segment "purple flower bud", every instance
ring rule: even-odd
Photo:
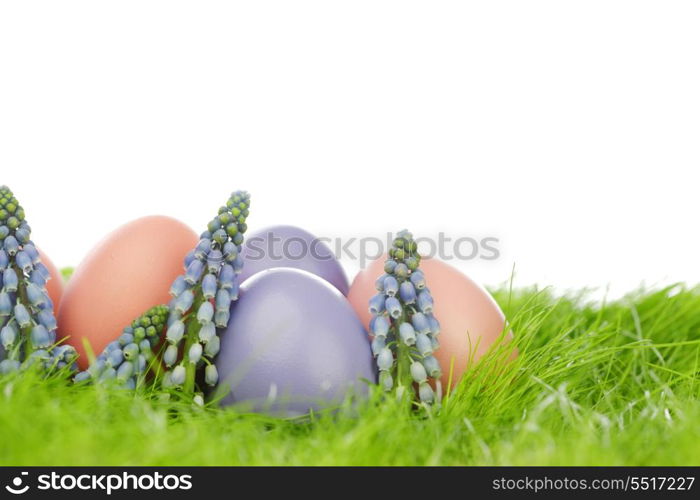
[[[399,287],[398,282],[394,276],[388,276],[384,281],[383,285],[385,294],[390,297],[394,297],[398,292]]]
[[[226,328],[230,319],[230,313],[228,309],[217,309],[215,313],[215,323],[218,328]]]
[[[36,347],[43,348],[49,347],[51,344],[49,333],[46,328],[42,325],[37,325],[32,328],[30,336],[32,344]]]
[[[30,238],[30,232],[27,228],[23,227],[19,227],[15,232],[15,236],[20,244],[24,245],[25,244],[29,242]]]
[[[416,383],[422,383],[427,381],[427,375],[426,371],[424,367],[420,362],[414,361],[411,365],[410,369],[411,375],[413,379]]]
[[[18,288],[18,283],[19,283],[17,275],[13,268],[8,268],[3,271],[3,289],[7,292],[16,292]]]
[[[189,362],[194,364],[198,363],[202,356],[202,351],[203,351],[201,343],[195,343],[191,345],[191,346],[188,352],[188,358]]]
[[[427,356],[421,361],[426,370],[429,375],[434,378],[439,378],[442,374],[439,363],[434,356]]]
[[[204,260],[208,254],[211,248],[211,240],[206,238],[202,238],[199,242],[194,251],[194,255],[196,259],[200,260]]]
[[[393,260],[387,260],[384,265],[384,271],[389,274],[393,273],[397,265],[397,262]]]
[[[134,343],[130,343],[123,348],[123,355],[126,360],[133,360],[137,358],[139,354],[139,350],[138,345]]]
[[[220,268],[219,275],[218,274],[219,285],[222,289],[229,290],[233,288],[235,280],[235,272],[232,266],[228,264],[225,265]]]
[[[9,293],[2,291],[0,294],[0,317],[6,317],[11,315],[13,307],[11,297]]]
[[[211,299],[215,297],[217,288],[217,280],[214,274],[208,274],[203,277],[202,283],[202,292],[205,299]]]
[[[431,333],[434,336],[438,336],[440,332],[440,324],[434,316],[430,315],[428,317]]]
[[[406,264],[402,263],[399,263],[394,270],[393,274],[398,278],[403,279],[407,278],[409,274],[409,270]]]
[[[427,314],[432,313],[433,309],[433,300],[431,294],[427,290],[423,290],[418,294],[417,303],[418,307],[423,313]]]
[[[176,345],[170,344],[166,349],[163,355],[163,360],[167,367],[173,366],[176,363],[178,355],[178,349]]]
[[[179,386],[183,384],[185,380],[186,376],[186,371],[183,365],[178,365],[172,370],[171,375],[171,381],[174,386]]]
[[[426,356],[431,354],[433,352],[432,343],[429,337],[425,334],[419,333],[416,337],[416,347],[419,352],[422,356]]]
[[[124,358],[122,350],[117,348],[110,351],[107,356],[107,362],[111,367],[116,368],[120,366],[124,360]]]
[[[215,365],[210,364],[205,367],[205,381],[207,385],[211,386],[215,386],[217,383],[219,378],[217,369]]]
[[[399,291],[399,295],[404,304],[413,304],[416,300],[416,291],[414,285],[409,281],[405,281],[401,283]]]
[[[386,337],[382,336],[377,336],[372,340],[371,347],[374,356],[377,357],[386,346]]]
[[[213,358],[219,352],[220,348],[220,339],[218,336],[214,336],[204,347],[204,352],[209,358]]]
[[[195,260],[190,263],[186,270],[185,281],[191,285],[195,285],[199,281],[202,276],[204,269],[204,264],[199,260]]]
[[[386,347],[380,351],[377,357],[377,365],[380,371],[384,371],[388,370],[393,366],[394,360],[392,351]]]
[[[34,265],[35,270],[39,272],[46,279],[44,280],[49,280],[51,276],[50,272],[46,266],[41,262],[39,262]]]
[[[200,306],[197,313],[197,319],[200,324],[205,324],[211,322],[214,314],[214,309],[212,305],[209,301],[204,301]]]
[[[426,316],[422,313],[415,313],[412,317],[412,323],[414,328],[416,332],[426,334],[430,333],[430,325],[428,320]]]
[[[233,262],[238,255],[238,250],[236,246],[233,242],[227,241],[223,247],[223,252],[224,258],[226,262]]]
[[[11,235],[4,239],[3,245],[5,250],[10,257],[14,256],[18,253],[19,249],[19,244],[14,236]]]
[[[17,340],[18,334],[17,329],[12,324],[7,325],[0,330],[0,339],[5,350],[7,350],[13,346]]]
[[[41,289],[34,283],[29,283],[26,288],[27,298],[32,305],[37,307],[46,303],[46,296],[45,292]]]
[[[30,283],[33,283],[43,289],[46,285],[47,281],[47,279],[38,271],[35,270],[30,273],[29,280]]]
[[[386,337],[390,327],[390,323],[388,319],[384,316],[376,316],[371,319],[370,325],[370,330],[372,334],[378,337]]]
[[[40,256],[35,246],[31,243],[28,243],[23,246],[23,250],[30,258],[33,264],[37,264],[40,260]]]
[[[426,284],[425,277],[422,271],[418,270],[411,273],[410,279],[411,283],[415,286],[416,289],[421,290],[425,288]]]
[[[216,295],[216,307],[217,311],[220,310],[224,310],[228,311],[230,307],[231,301],[230,295],[228,291],[224,289],[219,289]]]
[[[176,298],[174,309],[181,314],[183,314],[186,312],[192,307],[194,299],[194,293],[190,290],[185,290],[181,295]]]
[[[217,249],[218,250],[212,250],[209,254],[207,260],[207,268],[210,273],[217,273],[223,261],[223,256],[221,251]]]
[[[15,360],[6,359],[0,362],[0,374],[7,374],[15,372],[20,369],[20,361]]]
[[[232,263],[234,270],[236,274],[240,274],[243,268],[244,262],[242,257],[240,253],[239,253],[233,261]],[[242,240],[242,235],[239,233],[238,237],[240,235]]]
[[[90,373],[87,371],[82,371],[84,372],[79,372],[73,379],[74,383],[79,383],[84,382],[90,379],[91,377]]]
[[[20,303],[15,305],[14,309],[14,313],[15,319],[20,327],[21,328],[26,328],[32,325],[32,321],[30,315],[28,311],[24,305]]]
[[[134,364],[130,362],[125,362],[118,367],[117,373],[117,377],[120,381],[124,382],[132,376],[134,372]]]
[[[4,249],[0,249],[0,270],[4,270],[9,264],[9,258],[7,254]]]
[[[171,344],[176,345],[181,341],[184,335],[185,331],[185,324],[179,320],[175,322],[167,329],[166,338]]]
[[[419,395],[421,402],[430,404],[434,402],[435,397],[434,392],[431,386],[426,382],[424,382],[419,385]]]
[[[176,297],[182,294],[189,287],[187,281],[186,283],[185,278],[182,274],[175,279],[170,288],[169,292],[171,296]]]
[[[402,308],[400,302],[394,297],[388,297],[385,302],[385,307],[387,311],[392,318],[396,319],[400,317],[402,313]]]
[[[369,302],[369,311],[371,314],[378,315],[384,311],[385,303],[385,297],[382,293],[378,293],[371,298]]]
[[[410,323],[400,323],[399,330],[399,335],[403,343],[409,346],[415,345],[416,341],[416,335],[415,331],[413,327]]]
[[[15,261],[17,265],[24,273],[28,273],[32,270],[33,266],[32,260],[28,254],[22,250],[17,253],[15,257]]]
[[[202,325],[198,333],[198,337],[201,342],[205,344],[209,342],[216,334],[216,328],[213,322],[209,322]]]
[[[187,268],[194,259],[195,261],[195,252],[196,251],[192,250],[191,251],[187,253],[184,259],[184,268]]]

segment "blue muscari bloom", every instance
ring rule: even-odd
[[[139,354],[139,348],[137,344],[133,343],[126,345],[123,349],[123,355],[126,360],[131,360],[136,359]]]
[[[200,260],[204,260],[208,254],[211,249],[211,240],[206,238],[202,238],[199,242],[194,251],[194,255],[196,259]]]
[[[0,317],[11,316],[13,307],[12,304],[12,300],[10,294],[4,291],[0,292]]]
[[[234,260],[233,259],[232,265],[236,274],[240,274],[243,268],[244,263],[242,255],[239,253]]]
[[[40,256],[38,251],[35,246],[32,243],[28,243],[23,246],[23,250],[30,258],[33,264],[37,264],[40,260]]]
[[[145,339],[139,343],[139,348],[141,353],[144,357],[144,358],[148,360],[152,359],[153,355],[153,354],[150,341],[147,339]]]
[[[36,271],[38,271],[47,281],[51,277],[50,273],[48,269],[42,262],[37,262],[34,267]]]
[[[401,316],[402,310],[401,305],[399,301],[396,297],[387,297],[385,303],[385,307],[387,311],[392,318],[396,319]]]
[[[73,379],[75,383],[78,383],[83,382],[91,378],[90,372],[86,371],[82,371],[84,372],[79,372]]]
[[[211,251],[208,256],[207,261],[207,268],[210,273],[217,273],[223,261],[223,256],[220,250],[216,249]]]
[[[180,320],[175,322],[167,329],[166,338],[171,344],[177,345],[182,339],[184,335],[185,331],[185,324]]]
[[[395,296],[398,292],[399,287],[398,282],[394,276],[388,276],[385,280],[383,285],[384,289],[384,293],[388,296],[391,297]]]
[[[96,377],[101,374],[104,369],[106,364],[105,361],[98,358],[95,362],[90,365],[87,370],[93,377]]]
[[[426,316],[422,313],[414,313],[411,319],[413,326],[416,332],[426,334],[430,333],[430,325],[428,320]]]
[[[43,288],[46,286],[47,280],[39,271],[33,270],[30,274],[29,278],[29,282],[35,284],[41,288]]]
[[[176,299],[173,299],[169,305],[170,310],[167,322],[167,327],[169,327],[176,321],[181,320],[183,314],[179,312],[174,309],[176,303]]]
[[[211,240],[212,234],[210,231],[206,230],[200,234],[200,239],[206,239]]]
[[[180,295],[187,289],[188,289],[188,285],[183,275],[180,275],[175,279],[170,288],[169,292],[171,296],[176,297]]]
[[[183,365],[178,365],[172,370],[171,375],[171,381],[174,386],[179,386],[183,384],[185,380],[186,375],[186,371]]]
[[[369,304],[369,312],[372,314],[379,314],[384,311],[385,305],[385,297],[382,293],[378,293],[371,298]]]
[[[214,314],[214,309],[212,305],[209,301],[204,301],[200,306],[197,313],[197,319],[200,324],[205,324],[211,322]]]
[[[184,259],[184,267],[187,268],[194,259],[195,261],[195,252],[194,250],[190,250],[186,255]]]
[[[214,241],[220,245],[223,245],[227,240],[228,242],[228,235],[225,230],[221,229],[215,231],[212,236],[213,241]]]
[[[33,306],[38,307],[46,302],[46,296],[45,292],[34,283],[29,283],[26,288],[27,299]]]
[[[379,370],[383,371],[388,370],[393,366],[394,360],[392,351],[386,347],[377,355],[377,365]]]
[[[415,345],[416,341],[416,333],[413,327],[410,323],[405,322],[400,324],[399,329],[399,335],[403,343],[409,346]]]
[[[384,271],[389,274],[393,273],[398,263],[396,261],[392,260],[387,260],[384,265]]]
[[[117,348],[112,350],[107,353],[107,364],[115,368],[120,366],[124,360],[123,351]]]
[[[106,367],[102,372],[99,377],[100,381],[105,381],[114,379],[117,375],[117,373],[115,369],[111,367]]]
[[[244,237],[242,233],[240,232],[233,236],[232,239],[233,243],[237,245],[241,245],[243,243]],[[239,252],[239,256],[240,258],[240,254]]]
[[[129,390],[134,390],[136,387],[136,382],[134,378],[132,377],[128,379],[127,379],[124,384],[125,388]]]
[[[200,341],[205,344],[209,342],[216,334],[216,328],[213,322],[210,322],[203,324],[198,332],[198,336]]]
[[[4,249],[0,249],[0,270],[4,270],[9,264],[9,257],[5,251]]]
[[[215,297],[217,288],[217,280],[214,274],[206,274],[202,281],[202,292],[205,299],[211,299]]]
[[[398,278],[403,279],[407,278],[409,274],[409,270],[405,263],[399,263],[394,270],[393,274]]]
[[[15,232],[15,236],[19,243],[23,245],[29,242],[30,238],[30,232],[27,228],[23,227],[19,227]]]
[[[144,372],[146,368],[147,362],[146,357],[142,354],[141,353],[138,357],[135,365],[136,371],[139,374]]]
[[[217,369],[214,364],[208,364],[205,369],[205,381],[207,385],[211,386],[215,386],[217,383],[219,378]]]
[[[121,346],[119,342],[117,341],[113,341],[109,343],[108,343],[103,352],[105,354],[110,352],[114,350],[121,350]]]
[[[0,242],[9,235],[10,231],[10,229],[5,225],[0,225]]]
[[[36,347],[43,348],[49,347],[51,344],[51,342],[48,330],[42,325],[37,325],[32,328],[30,336],[32,344]]]
[[[186,290],[176,298],[174,306],[175,310],[180,313],[183,314],[189,310],[192,306],[194,299],[194,293],[190,290]]]
[[[4,326],[0,331],[0,339],[5,350],[7,350],[14,345],[17,340],[18,334],[17,329],[11,324]]]
[[[226,262],[233,262],[237,256],[239,252],[237,246],[232,242],[228,241],[224,243],[222,251],[223,251],[224,258]]]
[[[20,369],[20,361],[15,360],[6,359],[0,362],[0,374],[7,374],[12,373]]]
[[[375,316],[371,321],[370,329],[372,334],[379,337],[386,337],[389,331],[390,323],[387,317],[383,316]]]
[[[204,347],[204,352],[208,357],[212,358],[218,354],[220,347],[220,339],[218,336],[214,336]]]
[[[28,310],[23,304],[20,303],[15,305],[14,309],[14,313],[15,319],[20,327],[21,328],[26,328],[32,325],[32,320]]]
[[[13,268],[8,268],[3,271],[3,289],[7,292],[16,292],[18,288],[18,283],[19,283],[17,275]]]
[[[178,354],[178,349],[176,345],[170,344],[166,349],[163,355],[163,360],[165,364],[169,367],[175,364],[177,360]]]
[[[382,336],[377,336],[372,340],[371,347],[374,356],[378,356],[382,350],[386,347],[386,337]]]
[[[432,342],[428,335],[422,333],[418,333],[416,337],[416,347],[419,352],[422,356],[427,356],[433,352]]]
[[[375,282],[375,289],[379,292],[384,292],[384,280],[391,275],[386,274],[382,274]]]
[[[10,257],[15,256],[19,250],[19,244],[14,236],[11,235],[4,239],[3,245],[5,250]]]
[[[133,343],[134,339],[133,333],[129,333],[125,331],[126,332],[122,333],[118,339],[119,344],[123,346]]]
[[[126,381],[128,379],[133,375],[134,371],[134,364],[130,362],[125,362],[118,367],[117,374],[117,378],[122,381]]]
[[[30,256],[22,250],[17,253],[15,257],[15,261],[17,265],[23,272],[27,273],[31,271],[33,267],[33,264]]]
[[[434,356],[427,356],[421,361],[426,370],[429,375],[434,378],[439,378],[442,374],[439,363]]]
[[[234,301],[238,300],[239,296],[239,286],[238,281],[234,281],[232,288],[228,290],[230,297],[230,301]]]
[[[426,284],[424,275],[422,271],[418,270],[411,273],[410,279],[411,283],[415,286],[416,289],[421,290],[425,288]]]
[[[440,331],[440,324],[436,318],[432,315],[429,315],[428,317],[431,333],[435,337],[439,335]]]
[[[425,369],[423,365],[418,361],[414,361],[411,365],[410,369],[411,375],[413,379],[416,383],[422,383],[427,381],[427,374]]]
[[[424,382],[419,385],[419,395],[421,402],[426,403],[430,403],[434,402],[435,397],[434,392],[431,386],[426,382]]]
[[[188,353],[188,358],[189,362],[194,364],[198,363],[202,356],[202,351],[203,351],[201,343],[195,343],[190,346]]]
[[[414,285],[409,281],[405,281],[401,283],[399,291],[399,296],[404,304],[413,304],[416,300],[416,291]]]
[[[199,260],[193,260],[187,268],[185,275],[185,281],[191,285],[195,285],[199,281],[202,276],[204,269],[204,264]]]
[[[218,277],[218,281],[219,285],[222,289],[229,290],[234,287],[235,279],[235,272],[232,266],[227,264],[222,266],[219,272]]]
[[[229,293],[226,289],[221,289],[217,291],[215,302],[217,311],[224,310],[228,311],[230,307],[231,302],[231,298]]]
[[[41,310],[47,310],[53,312],[54,308],[54,306],[53,302],[46,292],[44,296],[44,302],[40,304],[39,304],[38,308]]]
[[[424,290],[418,294],[417,303],[418,307],[423,313],[428,314],[433,311],[433,301],[432,297],[428,291]]]
[[[381,371],[379,375],[379,385],[386,391],[390,391],[393,387],[393,378],[390,371]]]
[[[207,227],[209,232],[213,233],[221,227],[221,220],[217,217],[216,217],[209,222]]]
[[[224,328],[227,326],[230,319],[230,313],[228,309],[217,309],[215,313],[215,325],[219,328]]]

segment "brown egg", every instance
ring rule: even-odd
[[[62,274],[60,272],[54,264],[44,252],[39,248],[37,248],[41,261],[47,268],[50,274],[50,278],[46,285],[47,292],[54,305],[54,311],[58,311],[62,297],[64,286]]]
[[[454,363],[452,379],[452,388],[459,381],[467,367],[471,356],[474,362],[484,355],[502,333],[505,325],[505,316],[491,295],[483,288],[455,268],[439,260],[433,259],[423,259],[420,266],[426,277],[427,285],[434,299],[434,314],[441,326],[439,337],[440,346],[435,353],[443,371],[442,381],[443,387],[447,387],[451,363]],[[367,329],[371,316],[368,310],[368,301],[376,293],[375,280],[384,273],[383,267],[386,256],[374,261],[355,277],[347,297]],[[474,345],[477,349],[472,353]]]
[[[78,362],[81,369],[86,369],[88,362],[82,340],[87,339],[95,355],[99,354],[108,343],[116,339],[131,321],[153,306],[167,303],[170,298],[168,291],[172,282],[183,270],[183,258],[197,244],[198,235],[180,221],[164,216],[148,216],[128,223],[115,230],[92,249],[77,268],[65,288],[58,314],[58,337],[68,337],[67,343],[75,347],[81,355]]]

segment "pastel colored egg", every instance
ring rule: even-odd
[[[248,236],[244,245],[243,255],[245,260],[245,265],[240,276],[241,281],[263,270],[280,267],[284,267],[300,269],[310,272],[324,279],[336,287],[343,295],[347,295],[349,287],[348,280],[342,267],[328,246],[322,241],[310,233],[298,227],[283,225],[269,227],[253,233]]]
[[[443,370],[442,385],[447,388],[451,363],[454,363],[452,386],[459,380],[466,369],[471,355],[476,362],[498,339],[505,329],[505,317],[499,306],[486,290],[458,270],[442,261],[434,259],[423,259],[420,266],[426,277],[427,285],[434,299],[434,314],[442,328],[438,338],[440,345],[435,354]],[[371,316],[368,310],[368,301],[376,293],[375,281],[383,272],[383,265],[386,257],[381,257],[359,273],[353,281],[348,295],[348,299],[365,326],[368,326]],[[474,345],[477,349],[472,353]]]
[[[64,288],[63,278],[61,273],[50,259],[41,249],[37,247],[41,261],[48,269],[50,274],[50,278],[46,284],[46,290],[50,298],[54,305],[54,311],[57,311],[60,305]]]
[[[170,299],[168,292],[171,283],[183,270],[183,258],[197,243],[198,237],[194,231],[179,221],[166,216],[148,216],[127,223],[111,233],[92,249],[75,271],[65,288],[58,313],[58,337],[68,337],[67,342],[78,350],[80,356],[78,363],[81,369],[86,369],[88,362],[82,340],[87,339],[95,355],[99,354],[110,341],[115,340],[131,321],[153,306],[167,303]]]
[[[219,391],[228,392],[222,401],[223,405],[240,404],[255,411],[287,416],[304,414],[311,410],[318,410],[340,402],[349,390],[361,396],[367,393],[367,380],[374,384],[376,376],[367,333],[346,298],[325,280],[305,271],[288,268],[279,268],[259,272],[242,284],[239,301],[232,306],[231,320],[227,329],[221,333],[221,350],[216,361],[220,377]]]

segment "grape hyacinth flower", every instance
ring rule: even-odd
[[[87,369],[77,374],[74,379],[75,382],[91,381],[102,381],[115,379],[124,387],[133,389],[141,385],[145,380],[149,368],[158,363],[153,351],[158,345],[165,328],[170,309],[165,305],[159,305],[148,310],[128,326],[124,328],[119,338],[107,345],[103,351]]]
[[[47,292],[46,284],[50,276],[48,269],[42,264],[39,253],[31,238],[31,229],[25,219],[25,213],[10,189],[0,185],[0,338],[2,345],[0,352],[0,372],[7,373],[29,366],[37,367],[47,373],[67,367],[75,371],[76,350],[68,345],[56,345],[56,321],[51,300]]]
[[[218,374],[213,364],[214,357],[218,354],[220,346],[217,328],[226,328],[230,318],[230,306],[238,297],[237,275],[241,272],[243,263],[241,255],[250,203],[250,196],[246,191],[233,192],[226,204],[219,209],[218,215],[209,222],[196,247],[184,258],[184,274],[176,279],[169,291],[173,297],[169,305],[170,310],[166,338],[167,346],[163,355],[167,370],[162,379],[162,386],[180,389],[187,398],[197,401],[202,399],[196,383],[202,368],[205,374],[199,379],[209,386],[214,386],[218,381]]]
[[[370,332],[374,337],[372,348],[379,371],[379,385],[388,392],[396,387],[398,394],[412,393],[411,389],[415,383],[418,387],[418,399],[426,406],[441,402],[440,366],[433,354],[439,345],[437,339],[440,329],[438,320],[433,316],[433,299],[427,286],[423,272],[419,269],[421,258],[412,234],[405,230],[399,232],[394,240],[384,267],[385,274],[378,278],[375,284],[378,293],[369,300],[369,310],[372,315],[370,323]],[[431,380],[436,387],[434,392]]]

